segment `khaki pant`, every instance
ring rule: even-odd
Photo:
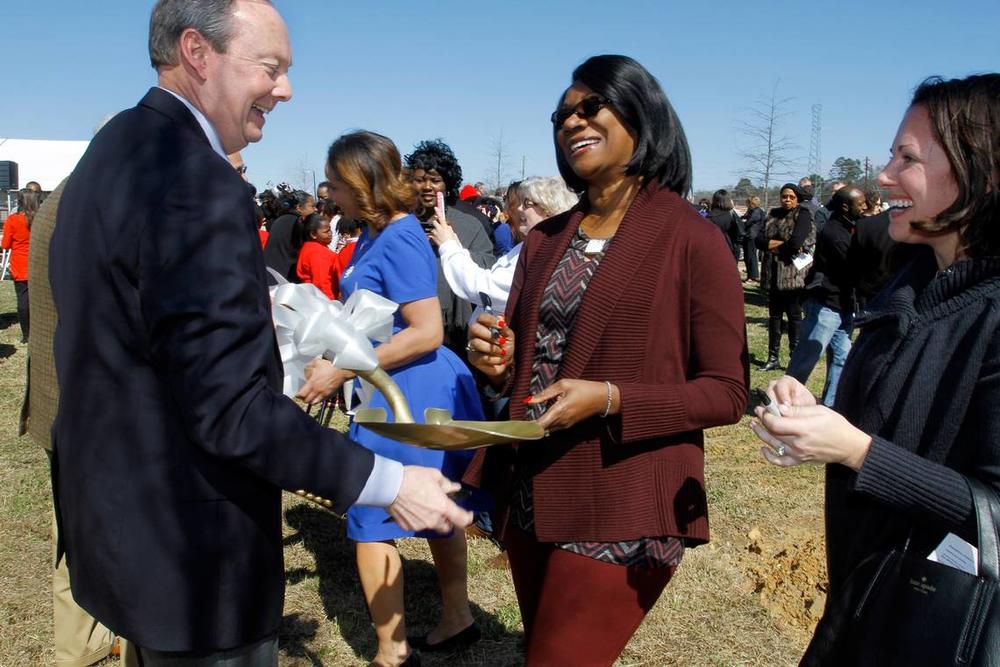
[[[55,664],[59,667],[86,667],[103,659],[110,654],[115,638],[112,632],[102,625],[76,604],[71,592],[69,574],[64,557],[55,564],[53,575],[53,593]],[[58,540],[54,510],[52,526],[53,554]]]

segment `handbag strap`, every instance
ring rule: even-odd
[[[1000,540],[998,540],[997,529],[1000,524],[1000,501],[995,490],[991,487],[978,480],[967,477],[975,508],[978,527],[979,575],[993,581],[1000,581]]]

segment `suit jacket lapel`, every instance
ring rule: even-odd
[[[655,248],[663,248],[664,220],[672,220],[675,199],[668,190],[648,185],[636,197],[629,208],[585,292],[567,343],[566,354],[560,367],[559,378],[580,378],[603,334],[618,301],[629,288],[633,275],[641,268],[648,253]],[[668,225],[667,229],[671,236],[674,228]]]

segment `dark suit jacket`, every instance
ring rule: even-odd
[[[66,184],[51,247],[50,280],[59,318],[55,338],[56,369],[62,397],[53,432],[56,503],[74,594],[79,604],[119,634],[145,647],[167,651],[224,649],[277,634],[284,590],[280,489],[307,489],[330,500],[341,512],[357,498],[373,466],[373,454],[310,419],[280,391],[282,371],[273,332],[261,248],[245,183],[211,147],[191,112],[170,94],[154,87],[137,106],[114,117],[94,139]]]
[[[563,356],[558,377],[612,382],[621,390],[621,414],[606,419],[590,418],[539,441],[520,444],[513,458],[509,447],[499,446],[478,452],[466,478],[494,491],[503,501],[504,483],[513,468],[533,479],[535,532],[540,541],[616,541],[648,536],[679,536],[695,544],[708,540],[702,429],[739,420],[746,407],[748,388],[743,296],[739,275],[720,232],[673,192],[650,185],[640,192],[630,207],[585,292]],[[532,371],[540,305],[545,288],[585,215],[580,205],[568,212],[540,223],[526,236],[505,314],[515,334],[515,376],[510,407],[511,419],[523,419]]]

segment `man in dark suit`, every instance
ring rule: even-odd
[[[340,513],[353,503],[385,506],[402,526],[443,531],[468,524],[472,517],[446,498],[457,486],[435,471],[385,460],[312,420],[280,393],[282,370],[272,328],[265,270],[252,206],[243,181],[225,158],[261,138],[266,114],[292,95],[287,73],[292,55],[281,15],[265,0],[158,0],[150,24],[150,56],[159,80],[135,108],[120,113],[98,133],[66,184],[51,245],[50,277],[56,312],[55,356],[61,399],[53,431],[53,479],[61,537],[77,602],[105,625],[136,644],[144,665],[171,664],[181,653],[185,665],[275,665],[284,588],[280,489],[308,489]]]

